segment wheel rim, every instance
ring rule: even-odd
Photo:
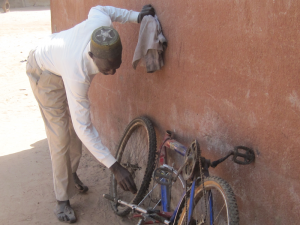
[[[119,149],[119,153],[117,157],[117,161],[131,173],[134,179],[135,183],[137,187],[138,193],[135,195],[130,192],[126,192],[121,189],[114,181],[113,186],[114,192],[118,196],[114,196],[121,199],[124,201],[132,203],[136,203],[134,201],[137,194],[138,196],[141,189],[141,187],[146,170],[148,158],[149,150],[149,136],[148,132],[143,123],[138,123],[132,127],[123,140],[121,144],[121,148]],[[122,206],[118,206],[118,212],[127,210],[127,207]]]
[[[203,188],[201,184],[195,191],[193,214],[192,215],[191,224],[212,225],[229,225],[230,223],[229,218],[228,203],[223,190],[220,185],[212,181],[207,181],[209,182],[205,182],[206,198],[203,197]],[[186,220],[185,215],[186,209],[184,206],[183,213],[180,219],[178,224],[182,225],[186,225]],[[211,214],[210,205],[210,200],[212,200],[212,207],[213,209]],[[213,215],[212,222],[210,216]],[[187,204],[189,205],[190,200]]]

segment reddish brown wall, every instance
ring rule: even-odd
[[[300,155],[300,87],[299,83],[300,37],[299,25],[300,17],[300,2],[296,0],[193,0],[185,1],[177,0],[169,1],[105,0],[101,1],[89,0],[51,0],[53,30],[60,31],[71,27],[87,18],[88,11],[93,6],[99,4],[131,9],[139,11],[144,4],[151,3],[155,8],[162,25],[164,33],[169,42],[165,57],[166,64],[162,70],[153,74],[145,74],[145,68],[139,67],[135,72],[131,64],[140,26],[136,24],[114,24],[121,36],[124,50],[122,66],[114,76],[98,76],[93,81],[90,92],[94,123],[108,146],[114,151],[115,145],[126,125],[134,118],[141,115],[148,115],[156,124],[158,140],[162,138],[165,129],[174,130],[179,140],[187,144],[195,138],[200,142],[204,155],[215,159],[236,145],[245,145],[255,149],[257,158],[255,164],[244,167],[236,165],[229,161],[219,166],[213,173],[229,181],[236,194],[240,211],[241,225],[298,224],[300,205],[299,159]]]

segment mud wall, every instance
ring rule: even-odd
[[[160,71],[148,75],[142,66],[135,71],[131,64],[138,37],[139,24],[114,24],[121,36],[123,45],[123,64],[114,76],[99,75],[93,80],[90,92],[93,120],[104,141],[114,152],[118,141],[126,125],[134,118],[145,114],[153,120],[157,129],[158,140],[161,140],[166,129],[174,131],[178,139],[186,144],[195,139],[199,141],[204,155],[216,159],[238,144],[254,148],[256,153],[256,163],[245,167],[233,164],[230,160],[211,172],[229,181],[236,195],[240,212],[241,225],[260,225],[297,224],[299,219],[300,202],[299,161],[300,151],[300,107],[299,60],[300,34],[299,27],[300,3],[296,0],[211,0],[169,1],[105,0],[101,1],[91,0],[51,0],[52,30],[56,32],[69,28],[86,19],[90,8],[98,4],[107,5],[139,11],[144,4],[151,3],[155,8],[169,43],[165,56],[165,67]]]

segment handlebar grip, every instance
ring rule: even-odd
[[[113,197],[107,194],[103,194],[103,197],[109,200],[114,202],[115,200]]]

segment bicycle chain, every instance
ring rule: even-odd
[[[196,149],[198,149],[198,157],[199,163],[200,173],[200,177],[203,187],[202,187],[203,189],[203,193],[205,205],[205,215],[204,220],[203,218],[201,224],[199,223],[200,225],[205,223],[207,214],[207,206],[206,195],[206,191],[204,185],[204,178],[202,170],[201,152],[200,147]]]
[[[202,170],[201,152],[200,146],[199,145],[197,141],[195,139],[197,153],[198,159],[197,159],[199,163],[200,177],[203,187],[204,200],[205,204],[205,215],[204,220],[202,216],[200,223],[199,223],[200,225],[205,223],[207,214],[207,206],[206,195],[206,191],[204,187],[204,176]],[[185,215],[186,225],[188,225],[188,212],[187,197],[187,193],[188,187],[187,189],[188,184],[188,180],[186,180],[186,192],[185,199],[186,207],[185,205],[186,210]],[[190,199],[194,197],[195,196],[190,196]]]

